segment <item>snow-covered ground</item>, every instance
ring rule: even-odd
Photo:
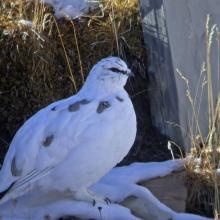
[[[79,18],[86,15],[87,12],[92,9],[99,8],[100,8],[101,11],[103,7],[102,4],[100,4],[99,0],[40,0],[44,3],[46,3],[52,6],[54,10],[55,13],[54,14],[56,18],[58,18],[67,17],[73,19]],[[31,27],[32,25],[32,21],[22,19],[17,22],[22,25]]]
[[[68,16],[66,17],[75,18],[79,17],[83,14],[87,12],[91,8],[98,7],[99,3],[99,1],[97,0],[42,0],[42,2],[47,3],[53,6],[55,12],[55,16],[58,18]]]
[[[60,195],[56,195],[52,194],[51,197],[39,194],[39,192],[31,192],[16,201],[6,203],[0,207],[0,216],[4,219],[16,220],[21,219],[31,219],[35,220],[48,219],[56,219],[62,216],[71,215],[84,219],[120,220],[135,220],[139,219],[152,220],[165,220],[169,219],[176,220],[205,220],[206,218],[194,215],[175,212],[163,204],[146,188],[137,184],[138,182],[151,179],[157,177],[163,177],[175,171],[183,170],[184,160],[169,160],[171,161],[144,163],[134,163],[129,166],[114,168],[104,177],[97,183],[90,188],[96,193],[109,198],[113,203],[108,205],[106,204],[98,204],[94,207],[88,203],[80,201],[74,201],[69,198],[64,198],[60,201]],[[129,209],[119,204],[118,203],[131,196],[134,196],[142,201],[146,204],[145,208],[146,218],[139,218],[133,215]],[[101,206],[101,212],[97,209]]]

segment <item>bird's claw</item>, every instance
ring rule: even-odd
[[[108,205],[112,203],[110,199],[106,197],[104,200],[106,203]]]
[[[112,203],[110,199],[106,197],[104,200],[104,202],[108,205]],[[95,206],[97,202],[95,201],[97,200],[93,199],[92,204],[94,206]]]

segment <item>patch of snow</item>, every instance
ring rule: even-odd
[[[127,198],[127,197],[134,196],[145,202],[148,214],[152,216],[156,213],[149,213],[157,210],[161,213],[165,213],[173,220],[206,220],[209,219],[195,215],[175,212],[161,202],[146,188],[137,184],[138,182],[168,175],[174,171],[178,171],[184,168],[184,160],[170,160],[163,162],[141,163],[136,163],[123,167],[117,167],[113,169],[97,183],[91,187],[94,192],[110,199],[115,202],[120,202]],[[54,191],[48,201],[48,195],[40,194],[40,192],[33,191],[18,199],[17,202],[11,201],[4,204],[0,207],[0,216],[4,219],[16,220],[27,219],[40,220],[47,216],[53,219],[57,219],[63,216],[70,215],[85,219],[91,218],[96,219],[121,220],[136,220],[140,219],[132,214],[129,209],[117,204],[111,204],[109,205],[96,203],[96,207],[89,203],[80,201],[75,201],[69,198],[60,197],[60,193],[56,198]],[[101,212],[97,209],[101,206]],[[150,218],[145,217],[145,220]]]
[[[174,213],[172,217],[172,220],[210,220],[212,219],[208,218],[192,214],[180,213]]]
[[[23,24],[22,25],[31,27],[32,25],[32,21],[28,20],[27,20],[22,19],[18,21],[19,24]]]
[[[91,204],[78,201],[64,200],[59,202],[55,202],[51,204],[42,206],[41,207],[37,207],[26,209],[26,213],[23,214],[23,218],[20,217],[22,216],[18,216],[11,218],[9,214],[7,218],[11,220],[24,219],[38,220],[49,219],[53,220],[58,219],[62,216],[75,216],[81,219],[95,219],[118,220],[138,220],[140,219],[136,217],[131,214],[130,210],[122,206],[115,204],[109,205],[111,206],[103,205],[102,206],[101,214],[98,210],[98,206],[94,207]],[[45,217],[48,216],[48,218]]]
[[[149,180],[158,177],[162,177],[167,175],[175,171],[181,171],[184,167],[184,160],[167,160],[169,161],[159,162],[138,163],[134,163],[128,166],[121,167],[117,167],[113,169],[97,183],[91,187],[92,190],[111,199],[112,201],[119,202],[123,200],[130,195],[130,191],[131,191],[130,187],[137,186],[133,184],[139,182]]]
[[[99,0],[92,0],[94,1],[88,0],[42,0],[42,2],[49,4],[53,6],[55,12],[55,16],[58,18],[64,17],[77,18],[88,12],[90,8],[94,8],[98,7],[99,4]]]

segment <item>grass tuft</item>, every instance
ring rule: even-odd
[[[215,217],[215,219],[219,219],[220,215],[220,196],[219,192],[220,186],[220,174],[216,171],[219,167],[220,155],[220,94],[215,104],[213,93],[213,85],[211,59],[211,50],[214,39],[214,36],[218,36],[218,29],[216,25],[210,26],[210,17],[207,15],[206,30],[206,61],[202,67],[199,82],[202,84],[201,91],[197,90],[194,100],[191,94],[188,84],[188,80],[179,72],[180,75],[186,83],[188,89],[186,93],[192,108],[193,115],[191,125],[191,150],[187,164],[186,163],[188,194],[187,205],[186,209],[191,212],[211,217]],[[199,120],[201,96],[207,87],[208,119],[208,135],[204,137],[200,128]],[[205,73],[204,81],[202,80]]]

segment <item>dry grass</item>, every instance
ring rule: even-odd
[[[186,83],[188,88],[187,93],[192,109],[193,115],[191,125],[192,127],[190,137],[191,135],[191,153],[188,162],[186,166],[187,174],[188,197],[187,204],[187,210],[203,215],[209,216],[209,217],[213,216],[218,220],[220,216],[220,197],[219,193],[220,185],[220,176],[215,172],[219,168],[220,154],[220,93],[216,104],[214,100],[212,82],[212,69],[210,57],[212,44],[214,40],[214,36],[219,36],[218,32],[218,28],[214,25],[210,27],[210,18],[208,15],[206,26],[206,53],[207,51],[206,62],[202,68],[201,75],[206,73],[206,80],[199,79],[201,84],[202,82],[201,91],[197,90],[194,100],[191,95],[188,84],[188,80],[180,73],[181,76]],[[205,89],[207,86],[208,120],[208,125],[209,131],[207,137],[204,137],[201,131],[199,122],[200,106],[201,97]]]
[[[15,1],[3,0],[0,3],[0,67],[0,100],[1,104],[0,109],[1,114],[0,123],[0,138],[7,136],[11,138],[22,123],[35,112],[44,106],[54,101],[68,96],[74,93],[80,89],[88,72],[95,63],[102,58],[111,55],[118,55],[126,60],[132,57],[133,63],[141,63],[146,54],[143,42],[141,24],[139,15],[138,0],[117,0],[113,1],[107,0],[102,1],[102,10],[98,9],[77,20],[72,20],[68,18],[64,18],[57,20],[54,16],[52,7],[36,1],[14,0]],[[23,25],[20,21],[22,19],[32,21],[32,26]]]

